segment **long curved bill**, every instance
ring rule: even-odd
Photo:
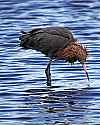
[[[86,66],[85,64],[82,64],[84,70],[86,74],[88,80],[89,82],[89,76],[87,71]]]

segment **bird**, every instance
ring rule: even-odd
[[[51,78],[50,67],[52,62],[58,60],[64,60],[69,63],[74,64],[74,62],[79,61],[83,68],[86,74],[88,80],[89,80],[89,76],[86,67],[86,62],[85,64],[88,54],[86,47],[85,47],[81,44],[79,42],[74,36],[72,32],[66,27],[60,27],[54,26],[56,27],[50,27],[38,28],[34,28],[31,30],[27,32],[23,31],[21,31],[21,34],[19,38],[20,42],[20,46],[23,48],[27,49],[31,49],[39,51],[44,54],[48,57],[49,57],[49,60],[46,68],[45,71],[46,76],[47,80],[47,86],[51,86]]]

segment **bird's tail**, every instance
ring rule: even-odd
[[[27,48],[27,43],[29,39],[29,34],[31,34],[22,30],[21,33],[20,38],[19,36],[19,40],[22,42],[20,42],[20,46],[25,47],[23,48]]]
[[[22,29],[21,32],[23,34],[27,34],[27,32],[23,31]]]

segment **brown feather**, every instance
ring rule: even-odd
[[[70,43],[67,47],[62,50],[58,51],[55,55],[56,58],[59,59],[63,59],[71,63],[73,63],[78,60],[80,63],[84,63],[86,61],[87,53],[86,48],[85,48],[81,45],[75,42],[71,42],[73,43]]]

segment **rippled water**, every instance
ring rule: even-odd
[[[98,0],[40,0],[0,0],[0,125],[100,125],[100,67],[100,9],[100,1]],[[87,47],[89,54],[87,62],[87,66],[90,78],[90,82],[87,81],[85,74],[80,64],[77,62],[72,66],[62,61],[58,61],[53,63],[51,67],[52,77],[52,87],[46,87],[46,79],[44,71],[48,62],[48,58],[39,52],[32,50],[25,50],[19,47],[19,42],[20,30],[30,31],[34,27],[44,27],[46,26],[62,26],[69,27],[72,31],[76,38],[77,38]]]

